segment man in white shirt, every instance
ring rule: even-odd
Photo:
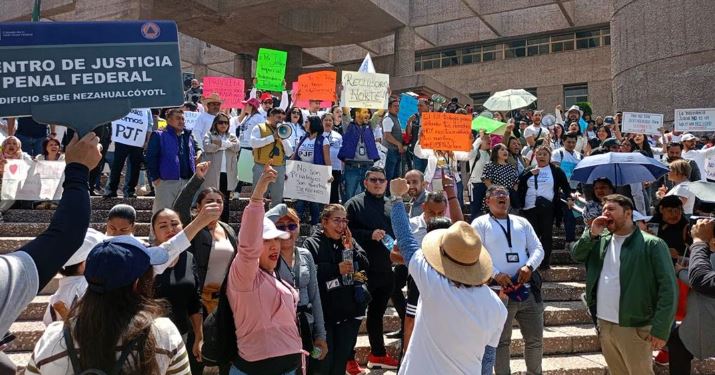
[[[577,189],[579,182],[570,179],[574,169],[584,157],[575,149],[578,137],[576,133],[569,132],[565,134],[562,147],[553,151],[551,160],[564,171],[572,191]],[[576,230],[576,221],[572,211],[573,203],[567,203],[563,210],[563,220],[567,246],[569,248],[576,239],[575,228]]]
[[[206,111],[201,113],[196,120],[193,130],[193,136],[198,144],[202,146],[204,137],[209,131],[212,125],[214,119],[217,113],[220,112],[222,103],[223,102],[217,93],[211,93],[211,95],[203,98],[203,104],[205,105]]]
[[[541,127],[541,122],[543,111],[534,111],[532,118],[533,123],[527,127],[524,131],[524,137],[529,147],[534,148],[538,140],[545,138],[549,134],[549,130],[545,127]]]
[[[528,374],[542,374],[543,338],[543,330],[544,326],[543,315],[544,308],[540,288],[541,279],[537,269],[544,257],[544,250],[533,228],[527,220],[519,216],[509,215],[510,199],[507,189],[499,185],[491,185],[487,192],[487,204],[491,213],[481,216],[473,221],[472,225],[482,240],[484,246],[491,256],[493,264],[492,278],[496,281],[494,288],[508,293],[508,297],[504,302],[507,308],[508,313],[496,352],[495,375],[511,375],[510,362],[510,348],[512,332],[512,322],[516,317],[525,343],[524,357]]]
[[[693,160],[697,165],[701,175],[701,181],[706,181],[707,173],[703,173],[706,171],[706,160],[715,156],[715,147],[705,148],[699,150],[695,148],[698,139],[693,134],[687,133],[682,135],[681,140],[683,147],[682,158],[688,160]]]

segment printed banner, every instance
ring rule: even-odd
[[[354,108],[387,109],[389,79],[389,75],[377,73],[367,73],[348,71],[342,71],[343,101],[340,106]]]
[[[646,113],[624,112],[623,115],[621,132],[626,133],[633,133],[650,134],[661,135],[660,127],[661,129],[663,126],[663,114]]]
[[[320,100],[331,101],[335,100],[336,72],[332,71],[319,71],[317,72],[303,74],[298,77],[299,88],[297,98],[299,100]]]
[[[309,100],[295,100],[293,106],[300,108],[304,108],[304,109],[309,107]],[[333,102],[324,100],[322,102],[321,100],[320,108],[331,108]],[[294,93],[298,92],[299,87],[299,83],[297,82],[292,82],[292,92]]]
[[[197,122],[198,117],[200,116],[201,112],[184,111],[185,128],[189,130],[193,130]]]
[[[2,184],[2,190],[0,196],[2,200],[60,200],[63,191],[62,184],[64,177],[65,162],[61,161],[36,161],[14,160],[7,160],[4,169]]]
[[[148,126],[148,119],[151,114],[149,109],[133,109],[126,115],[120,119],[112,122],[112,141],[130,146],[143,147],[146,137]]]
[[[253,172],[254,160],[252,151],[247,149],[242,149],[239,155],[239,159],[237,167],[238,179],[239,181],[249,183],[253,183]]]
[[[427,112],[422,114],[421,128],[422,132],[420,143],[423,148],[441,151],[470,151],[472,146],[471,124],[472,120],[472,116],[467,114],[458,114],[439,112]]]
[[[244,104],[242,103],[245,97],[244,82],[242,79],[227,77],[203,77],[203,93],[204,97],[208,97],[213,93],[217,93],[222,101],[222,108],[243,108]]]
[[[332,176],[332,167],[330,166],[313,164],[300,161],[288,160],[286,163],[286,178],[284,186],[284,197],[320,203],[324,204],[328,204],[330,200],[331,183],[329,181]]]
[[[84,135],[98,125],[121,118],[133,108],[146,108],[180,106],[183,101],[183,85],[176,24],[172,21],[111,21],[107,22],[35,22],[3,23],[0,32],[0,112],[4,116],[32,116],[38,122],[69,126]]]
[[[674,126],[676,131],[687,132],[698,132],[715,131],[715,108],[700,108],[698,109],[676,109],[674,117]]]
[[[287,57],[287,51],[274,50],[265,48],[259,48],[258,57],[256,68],[256,88],[261,90],[274,91],[279,92],[284,90],[283,83],[285,76]]]
[[[403,93],[400,97],[400,108],[398,114],[398,118],[403,130],[406,128],[408,121],[409,117],[414,114],[418,113],[418,98],[408,94]]]

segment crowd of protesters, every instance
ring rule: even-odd
[[[715,172],[708,169],[715,149],[707,138],[665,130],[658,136],[621,132],[622,113],[593,119],[578,106],[554,108],[555,123],[545,124],[543,111],[524,109],[504,113],[476,112],[452,100],[444,107],[428,98],[418,98],[418,111],[403,125],[398,118],[400,99],[386,91],[387,111],[361,108],[320,108],[320,101],[310,101],[308,108],[294,107],[286,90],[278,97],[252,90],[239,113],[227,107],[216,93],[202,93],[199,81],[194,81],[182,107],[153,112],[148,120],[153,131],[143,147],[107,143],[107,124],[78,142],[70,130],[61,138],[54,127],[22,119],[10,119],[0,161],[0,174],[7,159],[66,161],[64,195],[59,202],[38,202],[58,209],[47,233],[0,260],[0,333],[4,333],[33,296],[58,270],[64,277],[56,294],[51,297],[44,321],[48,325],[27,366],[27,374],[66,374],[95,369],[140,374],[202,374],[205,366],[218,366],[221,374],[364,374],[354,355],[359,329],[364,319],[371,349],[366,362],[370,369],[399,369],[401,374],[510,374],[512,324],[517,320],[524,339],[524,359],[528,374],[542,374],[544,323],[542,273],[550,270],[555,225],[563,224],[567,248],[575,260],[586,264],[586,292],[583,298],[599,332],[602,351],[613,374],[653,374],[652,350],[661,350],[654,361],[670,364],[671,374],[689,374],[691,359],[714,356],[715,341],[706,322],[713,314],[715,220],[688,221],[693,215],[710,213],[711,207],[688,188],[696,180],[715,182]],[[504,120],[503,135],[474,130],[471,151],[431,150],[420,145],[422,113],[442,110]],[[661,159],[670,170],[661,180],[620,186],[604,177],[587,184],[572,179],[574,168],[587,157],[607,153],[633,152]],[[120,203],[109,212],[106,234],[89,229],[89,194],[116,198],[121,174],[125,174],[124,198],[153,194],[150,245],[134,238],[135,210]],[[330,204],[283,199],[287,160],[332,167]],[[390,299],[400,318],[401,355],[393,356],[386,347],[383,320]],[[239,198],[243,191],[250,194],[237,231],[231,224],[230,200]],[[250,152],[254,164],[249,176],[238,176],[239,157]],[[60,234],[65,242],[46,260],[43,249]],[[104,192],[95,189],[108,158],[111,166]],[[192,129],[186,129],[185,112],[202,111]],[[2,201],[0,213],[22,202]],[[463,211],[469,202],[469,224]],[[587,227],[577,234],[580,221]]]

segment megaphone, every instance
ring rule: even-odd
[[[541,121],[541,122],[544,126],[549,127],[553,126],[556,122],[556,118],[555,116],[551,114],[548,114],[544,116],[543,117]]]
[[[291,137],[293,131],[291,126],[285,123],[283,123],[277,126],[278,136],[282,139],[286,139],[290,137]]]
[[[444,104],[447,100],[447,98],[439,94],[434,94],[431,96],[431,100],[435,103],[440,104]]]

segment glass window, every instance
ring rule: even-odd
[[[588,87],[587,83],[579,83],[581,84],[564,85],[563,89],[564,95],[564,107],[567,108],[573,105],[578,102],[584,102],[588,101]]]
[[[419,61],[419,60],[415,62],[415,71],[420,71],[422,70],[421,61]]]
[[[459,65],[460,62],[456,50],[449,50],[451,51],[446,51],[442,52],[441,57],[442,55],[442,62],[441,66],[444,67]]]
[[[496,60],[496,49],[497,51],[496,45],[492,45],[490,46],[484,46],[482,49],[482,61],[492,61]]]
[[[527,41],[527,45],[535,45],[549,43],[549,37],[543,37],[539,38],[535,38],[529,39]]]
[[[576,44],[577,49],[585,49],[599,47],[600,45],[600,37],[591,37],[593,38],[577,39]]]
[[[473,93],[469,95],[472,99],[475,107],[478,106],[483,105],[484,102],[491,96],[491,92],[482,92],[478,93]]]
[[[537,89],[538,88],[525,88],[525,92],[526,91],[538,98]],[[539,109],[538,108],[538,100],[535,101],[526,108],[533,110]]]
[[[611,43],[611,39],[610,35],[605,35],[603,39],[603,44],[604,46],[612,44]]]
[[[526,48],[525,50],[526,40],[519,40],[511,42],[505,44],[504,57],[506,59],[521,57],[526,56]]]

